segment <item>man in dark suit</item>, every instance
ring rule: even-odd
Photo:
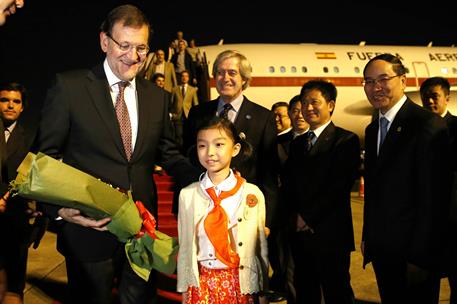
[[[184,151],[195,145],[198,123],[209,117],[216,115],[223,116],[235,123],[238,132],[252,147],[255,155],[253,161],[243,161],[236,157],[232,161],[232,167],[239,171],[248,182],[256,184],[264,193],[266,201],[266,226],[271,229],[272,234],[269,238],[269,243],[277,232],[275,219],[278,190],[278,167],[277,144],[277,133],[273,113],[267,109],[249,100],[243,95],[243,91],[250,85],[252,67],[246,57],[237,51],[229,50],[219,54],[214,62],[212,74],[216,82],[216,88],[220,96],[214,100],[202,103],[190,109],[188,118],[185,122],[184,133]],[[274,264],[274,256],[270,250],[270,262]]]
[[[155,187],[152,177],[154,164],[158,163],[174,176],[194,178],[191,164],[179,153],[172,136],[165,91],[155,86],[149,81],[137,76],[138,71],[147,55],[150,26],[144,14],[133,5],[123,5],[113,9],[101,25],[100,44],[106,55],[105,61],[91,70],[81,70],[58,74],[55,85],[50,89],[43,109],[39,135],[39,150],[119,188],[132,190],[134,200],[140,200],[153,214],[157,214],[157,203],[154,199]],[[111,303],[111,293],[114,276],[121,266],[118,277],[120,281],[119,296],[121,303],[147,303],[155,294],[155,286],[150,286],[154,278],[153,272],[147,283],[133,272],[124,255],[123,245],[105,227],[110,218],[96,220],[85,217],[79,210],[67,208],[53,208],[48,206],[47,211],[52,218],[62,218],[58,233],[58,250],[65,256],[70,294],[70,301],[76,303]]]
[[[0,215],[0,234],[5,245],[5,262],[8,279],[8,292],[5,299],[5,303],[22,303],[23,293],[25,286],[25,280],[29,241],[34,227],[29,222],[32,209],[28,201],[19,197],[10,197],[8,201],[8,206],[5,213]],[[30,149],[34,138],[34,132],[26,130],[22,125],[19,119],[23,111],[27,106],[27,94],[25,88],[21,85],[17,83],[2,83],[0,86],[0,117],[5,127],[5,131],[2,135],[6,142],[6,156],[2,168],[3,177],[5,186],[17,176],[16,170]],[[35,219],[36,223],[42,222],[41,219]],[[44,233],[44,227],[40,230]],[[35,226],[37,229],[41,227]]]
[[[382,303],[438,303],[440,278],[437,272],[439,258],[442,254],[444,230],[447,216],[450,189],[449,138],[445,120],[417,105],[404,94],[406,86],[406,69],[400,59],[390,54],[381,54],[371,59],[364,68],[364,89],[369,101],[378,112],[379,117],[375,118],[367,127],[365,133],[366,150],[365,155],[365,192],[364,221],[362,239],[362,252],[364,256],[364,265],[372,261],[381,298]]]
[[[248,87],[251,79],[251,66],[245,56],[235,51],[223,51],[216,59],[213,66],[213,76],[216,81],[216,88],[220,96],[214,100],[200,104],[191,108],[184,129],[184,143],[185,151],[195,145],[197,125],[205,118],[216,115],[224,115],[235,124],[238,132],[252,145],[255,156],[254,161],[247,163],[236,158],[232,160],[232,167],[239,171],[246,180],[259,186],[266,198],[267,218],[267,227],[271,227],[276,206],[278,184],[277,167],[277,135],[273,113],[267,109],[249,100],[243,95],[243,91]]]
[[[350,282],[349,268],[350,264],[350,253],[355,250],[350,198],[351,189],[358,172],[360,149],[358,135],[334,125],[331,119],[335,107],[337,91],[332,83],[322,80],[313,80],[304,84],[301,91],[301,111],[310,128],[308,132],[291,142],[290,151],[285,170],[285,184],[293,225],[293,235],[289,240],[295,265],[294,276],[297,303],[321,303],[321,290],[326,303],[353,303],[353,294]]]
[[[288,157],[290,144],[292,140],[299,136],[304,134],[308,131],[309,127],[302,114],[301,109],[301,102],[300,95],[296,95],[289,101],[288,108],[288,115],[290,119],[292,128],[286,133],[282,134],[278,134],[278,156],[280,161],[281,167],[283,167]]]
[[[172,56],[170,61],[174,66],[176,74],[176,77],[178,81],[178,85],[182,84],[181,83],[181,73],[186,70],[189,74],[189,85],[197,85],[195,66],[192,57],[188,51],[186,50],[187,46],[183,40],[178,41],[178,42],[178,51]]]
[[[447,109],[448,104],[450,100],[450,84],[447,79],[440,77],[432,77],[425,80],[420,87],[421,102],[425,108],[443,117],[448,127],[450,138],[450,150],[453,172],[453,192],[450,209],[451,212],[449,220],[449,241],[445,256],[443,260],[443,275],[448,277],[451,292],[450,299],[450,303],[457,303],[457,261],[456,257],[457,237],[457,194],[456,196],[457,187],[457,117],[451,114]]]

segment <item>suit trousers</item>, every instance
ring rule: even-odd
[[[375,274],[382,304],[397,303],[423,303],[431,304],[439,302],[439,298],[440,278],[439,273],[428,273],[425,278],[420,274],[408,272],[407,261],[400,257],[386,256],[378,257],[373,257],[372,263]]]
[[[113,258],[106,260],[94,262],[85,262],[79,261],[73,258],[66,257],[66,263],[69,293],[67,303],[76,304],[84,303],[93,304],[109,304],[118,302],[122,304],[138,304],[155,303],[156,293],[156,272],[152,270],[148,283],[135,274],[129,264],[127,259],[123,253],[123,246],[121,246],[119,251]],[[118,295],[119,301],[114,301],[113,296],[113,286],[114,288],[117,281],[118,289]]]
[[[294,285],[296,293],[296,303],[320,304],[322,295],[323,295],[326,304],[345,304],[354,303],[354,296],[350,282],[350,275],[349,271],[350,263],[350,251],[333,250],[326,248],[318,248],[315,235],[307,232],[296,232],[294,236],[290,238],[292,254],[295,266],[294,273]]]

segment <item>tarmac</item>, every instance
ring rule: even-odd
[[[54,233],[47,231],[38,249],[30,249],[28,263],[27,280],[24,301],[25,304],[45,304],[62,302],[66,289],[66,274],[64,258],[55,250],[56,236]],[[356,298],[356,303],[380,303],[379,295],[373,270],[370,263],[364,270],[362,267],[362,257],[359,246],[360,245],[363,213],[363,198],[359,197],[358,193],[354,192],[352,196],[352,210],[357,251],[352,253],[351,260],[351,282]],[[449,303],[450,289],[446,278],[441,280],[440,303]]]

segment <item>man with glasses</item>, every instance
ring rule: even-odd
[[[382,303],[438,303],[440,280],[437,270],[443,243],[443,231],[448,209],[450,180],[450,172],[448,151],[449,139],[447,128],[443,119],[417,105],[405,95],[407,69],[398,58],[390,54],[381,54],[370,60],[364,68],[364,89],[369,102],[378,112],[378,116],[367,126],[365,134],[365,192],[364,221],[361,247],[364,258],[364,266],[371,261],[375,272]]]
[[[134,200],[140,200],[153,214],[157,215],[156,188],[152,179],[154,164],[159,164],[174,176],[195,179],[190,163],[179,153],[173,139],[168,113],[168,99],[164,90],[152,85],[149,81],[136,76],[147,55],[150,26],[144,14],[133,5],[123,5],[113,9],[101,25],[100,40],[101,48],[106,55],[105,61],[91,70],[66,72],[56,76],[56,83],[49,91],[43,110],[38,140],[39,150],[121,189],[132,190]],[[148,303],[155,295],[155,273],[151,273],[148,283],[135,274],[126,260],[123,246],[106,228],[109,218],[95,220],[85,217],[78,209],[60,208],[46,205],[46,213],[58,222],[58,250],[65,256],[70,294],[67,302],[76,303],[112,303],[113,278],[116,274],[119,284],[119,303]]]

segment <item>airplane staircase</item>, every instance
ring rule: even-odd
[[[172,191],[173,183],[173,178],[165,174],[154,174],[154,180],[156,184],[158,196],[158,224],[159,222],[158,230],[171,236],[176,237],[178,236],[177,225],[177,221],[174,214],[172,212],[173,190]],[[170,275],[159,273],[158,280],[158,287],[157,291],[158,297],[158,303],[163,304],[181,303],[181,294],[176,292],[176,274]]]

